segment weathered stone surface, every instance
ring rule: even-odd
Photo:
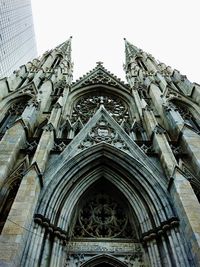
[[[153,57],[134,46],[125,40],[126,63],[124,67],[128,83],[127,85],[103,67],[103,62],[97,62],[97,67],[72,84],[71,38],[54,49],[45,53],[41,58],[32,61],[11,77],[0,81],[0,228],[0,266],[11,267],[58,266],[83,267],[104,265],[122,267],[130,266],[147,267],[200,267],[200,143],[199,134],[200,130],[199,119],[200,109],[197,104],[200,97],[200,87],[189,82],[185,76],[162,63],[158,63]]]

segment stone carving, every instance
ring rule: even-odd
[[[74,237],[93,237],[102,238],[125,237],[129,238],[132,236],[126,236],[125,228],[129,227],[127,215],[124,208],[121,204],[106,193],[93,194],[87,201],[86,201],[82,207],[79,212],[78,219],[74,231]]]
[[[176,144],[170,144],[170,146],[175,157],[180,158],[178,157],[182,156],[184,152],[183,151],[182,147],[180,145]]]
[[[124,261],[124,263],[128,264],[128,266],[135,266],[136,260],[139,264],[139,262],[143,262],[143,254],[141,248],[142,247],[137,247],[135,251],[130,255],[126,255]],[[141,266],[140,264],[139,266]]]
[[[61,81],[56,82],[54,86],[54,90],[53,95],[62,95],[63,91],[66,86],[66,79],[64,78],[60,80]]]
[[[71,267],[71,264],[74,264],[72,265],[77,267],[82,265],[80,264],[82,264],[85,262],[85,258],[83,254],[73,254],[75,255],[68,256],[66,259],[65,265],[63,266],[67,267]]]
[[[126,151],[129,150],[129,149],[126,144],[111,126],[104,118],[103,115],[102,117],[98,122],[91,130],[86,137],[81,143],[78,147],[78,148],[82,150],[98,143],[103,142],[109,143],[118,148]]]
[[[114,138],[116,134],[113,128],[111,128],[109,124],[102,118],[102,119],[96,126],[92,128],[92,130],[89,134],[90,138],[96,143],[102,142],[102,141],[106,142],[111,143]]]
[[[165,98],[166,96],[166,99],[169,98],[175,98],[173,97],[180,98],[181,97],[179,93],[175,91],[170,88],[168,88]]]
[[[187,106],[183,105],[181,105],[181,106],[175,103],[172,103],[173,106],[175,106],[175,110],[179,112],[179,113],[183,119],[185,123],[186,124],[192,128],[197,134],[200,134],[200,126],[199,124]]]
[[[67,144],[65,141],[61,140],[58,141],[57,139],[54,143],[54,147],[53,147],[52,151],[59,152],[61,152],[66,148]]]
[[[26,150],[28,153],[28,154],[32,153],[36,150],[38,143],[38,141],[36,140],[35,140],[28,142],[27,140],[26,145]]]
[[[74,107],[71,118],[73,124],[79,117],[83,123],[86,123],[93,115],[99,108],[101,104],[105,106],[106,109],[113,118],[120,124],[125,120],[127,121],[129,117],[128,109],[125,103],[119,98],[114,96],[105,95],[95,96],[97,95],[93,95],[89,96],[80,98]]]
[[[36,95],[37,91],[37,90],[33,83],[31,81],[30,83],[23,87],[20,91],[21,94],[26,94],[27,93],[32,95]]]
[[[153,144],[152,143],[148,144],[142,143],[144,144],[141,144],[140,148],[142,149],[145,154],[155,154],[155,149],[154,151]]]
[[[120,242],[116,243],[111,241],[103,242],[102,241],[98,242],[89,242],[70,242],[67,251],[67,256],[65,262],[65,266],[75,267],[76,266],[81,266],[81,264],[86,263],[94,257],[98,256],[102,256],[103,259],[105,255],[112,255],[112,257],[124,263],[130,267],[136,266],[141,267],[145,267],[149,266],[144,260],[144,253],[140,243],[134,243]],[[108,260],[105,256],[106,261],[104,262],[108,262]]]
[[[84,86],[96,84],[102,84],[115,87],[121,89],[122,86],[126,86],[127,87],[122,80],[121,80],[114,75],[112,74],[103,67],[102,62],[97,62],[97,64],[96,68],[88,73],[87,77],[84,76],[75,82],[75,84],[79,83],[79,87],[81,83],[81,87]]]
[[[171,102],[169,102],[164,104],[163,103],[163,107],[166,112],[172,111],[170,110],[177,111],[178,110],[176,106]]]
[[[104,241],[100,240],[86,241],[80,242],[82,241],[71,241],[69,245],[69,252],[75,254],[79,253],[84,254],[88,253],[89,254],[95,254],[106,253],[108,252],[114,254],[122,254],[126,253],[130,254],[135,253],[140,250],[141,252],[141,244],[137,242],[123,242],[122,240],[118,242],[112,242],[107,240],[107,239]]]
[[[28,104],[26,105],[36,107],[36,109],[38,109],[41,101],[39,101],[35,98],[31,98],[28,102]]]

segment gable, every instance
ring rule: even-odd
[[[158,177],[162,177],[163,175],[154,163],[143,151],[128,135],[123,129],[109,114],[102,104],[95,114],[86,124],[81,130],[74,138],[59,156],[51,165],[48,171],[49,173],[53,167],[54,173],[57,168],[57,171],[65,165],[68,161],[84,151],[93,148],[93,150],[100,144],[106,144],[114,148],[115,151],[121,151],[125,153],[130,157],[137,161],[141,164],[153,174]]]
[[[105,85],[114,87],[120,89],[126,89],[126,91],[129,87],[128,85],[124,83],[121,79],[117,78],[116,76],[112,74],[104,68],[101,62],[97,62],[97,66],[92,70],[82,77],[72,84],[72,90],[92,85]]]

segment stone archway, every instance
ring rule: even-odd
[[[63,266],[63,260],[66,266],[75,267],[87,263],[96,256],[106,253],[128,266],[155,266],[160,267],[162,262],[164,266],[173,266],[177,251],[171,250],[172,244],[168,242],[176,238],[175,233],[179,236],[176,220],[173,213],[167,193],[163,188],[161,182],[157,180],[156,171],[154,174],[143,166],[135,159],[122,151],[104,143],[102,143],[85,150],[72,158],[71,160],[65,161],[56,173],[56,179],[52,179],[41,197],[37,212],[38,218],[35,224],[40,224],[39,231],[42,231],[44,225],[51,226],[47,228],[47,234],[53,236],[49,239],[43,236],[43,242],[45,245],[46,251],[42,259],[45,263],[45,255],[48,255],[48,259],[52,262],[52,266]],[[117,196],[118,201],[128,207],[126,214],[131,214],[130,224],[135,225],[138,233],[139,233],[138,240],[122,238],[121,236],[90,236],[76,236],[72,234],[81,204],[87,204],[87,195],[91,196],[91,189],[96,184],[103,179],[110,183],[110,191],[112,196]],[[32,257],[32,250],[28,252]],[[49,230],[53,229],[53,234]],[[99,263],[94,262],[98,266]]]
[[[97,266],[101,267],[105,265],[105,267],[112,266],[127,266],[121,263],[131,264],[135,264],[138,266],[147,266],[145,258],[145,252],[140,240],[140,234],[138,231],[138,221],[127,199],[119,189],[117,189],[113,183],[105,178],[103,175],[87,189],[82,196],[74,209],[74,214],[71,216],[75,219],[71,223],[72,227],[68,244],[68,249],[66,259],[67,266],[75,266],[75,264],[88,263],[88,264],[82,266]],[[107,256],[101,256],[102,252],[107,254]]]
[[[104,254],[96,256],[82,264],[80,267],[126,267],[129,265],[127,265],[121,261],[117,259],[116,258],[106,254]]]

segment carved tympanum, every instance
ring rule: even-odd
[[[79,211],[76,225],[74,231],[74,237],[85,237],[106,238],[121,237],[125,238],[129,238],[133,237],[131,228],[127,213],[125,208],[122,204],[105,192],[103,192],[96,194],[92,195],[82,206]]]

